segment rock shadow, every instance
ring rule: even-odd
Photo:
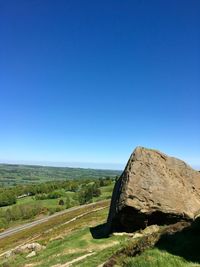
[[[90,228],[90,232],[93,238],[96,239],[108,238],[110,233],[109,234],[109,229],[107,223],[106,223],[93,227]]]
[[[155,246],[161,250],[164,250],[174,255],[179,256],[185,259],[185,260],[197,263],[200,263],[200,254],[199,250],[200,240],[200,219],[198,219],[194,222],[193,222],[191,226],[184,229],[180,232],[172,233],[174,234],[164,234],[157,243]]]
[[[107,222],[103,224],[99,225],[95,227],[91,227],[90,230],[92,237],[96,239],[105,238],[109,237],[109,236],[113,231],[112,226],[113,228],[113,219],[117,212],[117,204],[119,200],[120,193],[122,180],[122,175],[115,183],[112,195],[111,202],[108,215]]]

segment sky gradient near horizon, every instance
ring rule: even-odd
[[[183,159],[193,166],[200,168],[200,0],[182,1],[137,0],[133,1],[105,0],[69,0],[65,1],[41,0],[0,1],[0,162],[78,162],[86,167],[95,167],[107,168],[115,166],[120,169],[125,164],[133,149],[139,145],[158,149],[166,153]]]

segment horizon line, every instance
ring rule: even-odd
[[[109,170],[117,170],[121,171],[124,169],[125,165],[126,164],[120,163],[113,163],[93,162],[67,162],[47,161],[27,160],[6,160],[0,159],[0,164],[4,164],[19,165],[33,166],[52,167],[57,167],[76,168],[90,169]]]

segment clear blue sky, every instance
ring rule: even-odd
[[[7,0],[0,2],[0,161],[55,162],[76,162],[91,166],[110,167],[121,167],[127,160],[133,149],[138,145],[159,149],[168,154],[182,158],[195,166],[200,166],[200,1],[196,0],[181,1],[139,0],[94,0],[62,0],[58,1],[52,0]]]

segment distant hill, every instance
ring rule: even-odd
[[[88,169],[81,168],[59,167],[25,165],[5,164],[0,164],[0,186],[4,186],[11,185],[32,183],[49,181],[56,180],[77,179],[98,178],[102,178],[107,176],[114,177],[120,175],[122,171],[116,170]]]

